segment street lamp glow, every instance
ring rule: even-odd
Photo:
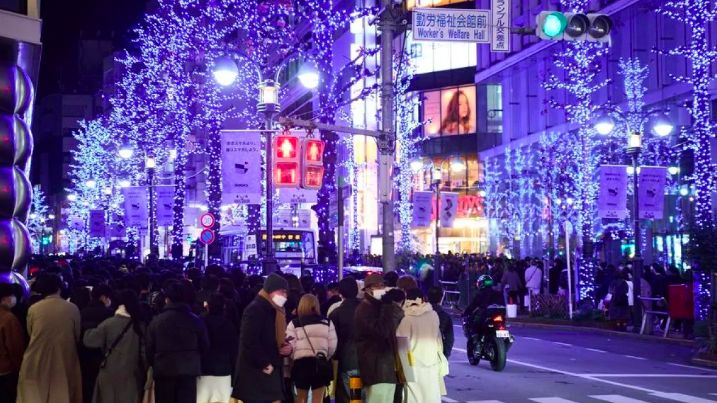
[[[656,118],[653,124],[652,129],[655,135],[662,137],[665,137],[670,135],[674,129],[674,125],[665,117],[660,117]]]
[[[317,71],[311,63],[304,63],[300,69],[297,75],[301,83],[305,88],[310,89],[314,89],[318,87],[320,79],[319,75]]]
[[[147,169],[152,169],[156,168],[156,161],[154,157],[150,156],[148,156],[145,161],[145,165]]]
[[[130,144],[124,143],[120,148],[118,152],[119,156],[124,159],[128,159],[132,157],[134,153],[134,151]]]
[[[177,150],[175,149],[170,149],[169,154],[169,159],[173,161],[176,160],[177,156]]]
[[[271,80],[265,80],[258,84],[259,92],[259,105],[278,105],[279,84]]]
[[[423,167],[423,163],[420,159],[418,160],[414,160],[410,162],[410,169],[414,172],[419,172]]]
[[[671,166],[668,169],[668,173],[669,171],[670,175],[675,175],[679,174],[680,170],[680,168],[676,166]]]
[[[67,196],[67,200],[73,202],[77,200],[77,195],[73,194],[68,194]]]
[[[223,56],[215,60],[214,67],[212,73],[214,78],[217,83],[223,86],[229,86],[233,84],[236,80],[238,76],[239,71],[237,66],[235,62],[231,57],[227,56]]]
[[[610,134],[613,130],[615,125],[614,120],[608,115],[604,115],[597,119],[594,125],[594,129],[601,135],[606,135]]]
[[[687,196],[689,194],[689,190],[687,186],[682,186],[679,192],[682,197]]]
[[[439,168],[434,168],[432,171],[432,181],[435,182],[440,182],[442,179],[442,170]]]
[[[631,149],[640,149],[641,147],[641,135],[638,133],[633,133],[629,135],[628,140],[628,148]]]
[[[85,184],[88,188],[93,189],[96,187],[97,183],[95,180],[91,179],[85,182]]]
[[[627,166],[626,171],[628,175],[634,175],[635,169],[633,166]]]
[[[455,158],[451,160],[451,171],[454,172],[460,172],[465,171],[466,167],[466,165],[464,161],[460,158]]]

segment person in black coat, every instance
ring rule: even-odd
[[[358,292],[358,286],[356,280],[352,278],[343,278],[338,285],[339,292],[342,298],[341,304],[330,314],[329,319],[333,323],[336,330],[338,341],[335,358],[338,362],[338,380],[336,388],[336,403],[349,403],[349,381],[350,377],[359,375],[355,336],[355,312],[361,301],[357,298]]]
[[[285,395],[282,370],[284,357],[291,355],[291,346],[286,340],[286,313],[283,308],[287,300],[288,283],[284,278],[276,274],[272,274],[267,277],[261,290],[252,302],[244,310],[240,332],[239,350],[236,369],[236,379],[231,396],[246,403],[258,403],[279,401],[284,399]]]
[[[190,306],[194,301],[194,293],[189,288],[191,284],[172,281],[167,286],[165,290],[166,304],[163,311],[153,319],[148,328],[146,346],[148,363],[152,366],[155,385],[156,403],[194,403],[196,399],[196,378],[201,375],[201,355],[207,350],[209,343],[207,329],[202,320],[191,312]]]
[[[222,294],[215,294],[208,297],[207,304],[207,314],[202,318],[208,331],[210,346],[202,355],[202,377],[198,380],[197,392],[197,403],[209,403],[221,400],[223,402],[229,401],[231,392],[231,376],[235,367],[238,347],[238,331],[236,327],[226,314],[225,308],[227,301]]]
[[[81,309],[81,326],[82,336],[88,329],[94,329],[105,320],[113,316],[114,312],[112,308],[112,289],[105,285],[98,285],[92,288],[91,295],[91,302],[85,307]],[[91,402],[94,391],[95,385],[103,358],[103,354],[101,350],[96,348],[89,348],[81,343],[78,346],[78,354],[80,361],[83,384],[83,401],[87,403]]]
[[[437,314],[439,318],[439,327],[441,332],[443,345],[443,352],[446,358],[450,357],[455,340],[454,335],[453,321],[448,313],[444,311],[442,306],[440,304],[443,298],[443,290],[439,287],[430,287],[427,294],[427,298],[433,309]]]

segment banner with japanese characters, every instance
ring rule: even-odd
[[[490,29],[490,10],[434,8],[415,8],[412,12],[412,32],[414,41],[445,41],[487,43],[491,42]]]
[[[222,204],[259,204],[261,200],[262,165],[261,154],[262,145],[260,132],[239,132],[229,130],[221,132],[222,166]]]
[[[662,219],[664,215],[665,190],[667,174],[667,168],[663,167],[645,166],[640,168],[638,179],[639,215],[639,219]]]
[[[459,194],[452,192],[441,192],[440,203],[439,207],[440,219],[440,226],[443,228],[449,228],[453,227],[455,219],[457,215],[458,209],[458,204]]]
[[[156,204],[157,225],[163,227],[168,227],[173,225],[174,188],[174,186],[155,186]]]
[[[127,187],[122,189],[124,197],[124,216],[126,227],[147,228],[148,224],[148,213],[147,209],[148,205],[148,194],[146,186],[134,186],[132,187]]]
[[[415,228],[429,227],[432,221],[433,205],[433,200],[434,192],[419,192],[413,192],[413,213],[412,226]]]
[[[105,211],[100,209],[95,210],[90,210],[89,215],[89,231],[91,237],[105,237],[106,233]]]
[[[597,208],[599,218],[618,219],[625,219],[627,212],[627,167],[622,165],[604,165],[599,168],[599,188]]]
[[[491,52],[511,52],[510,32],[511,25],[510,14],[510,2],[507,0],[491,0]]]

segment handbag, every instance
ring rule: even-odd
[[[333,372],[333,367],[331,363],[328,359],[326,355],[322,352],[317,353],[312,344],[307,332],[305,328],[302,323],[301,327],[305,335],[313,353],[316,360],[316,372],[320,375],[329,378]]]
[[[115,347],[119,344],[123,337],[131,326],[132,325],[132,321],[130,320],[126,326],[124,328],[120,334],[105,353],[102,361],[100,364],[100,368],[104,368],[106,366],[107,360],[113,351]]]

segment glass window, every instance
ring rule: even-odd
[[[412,63],[416,70],[416,74],[421,74],[455,69],[476,66],[477,60],[477,46],[475,43],[457,42],[439,42],[413,41],[411,33],[409,31],[406,41],[406,48],[409,49]]]

